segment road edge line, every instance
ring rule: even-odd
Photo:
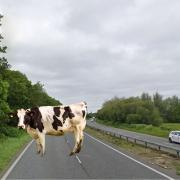
[[[84,132],[84,134],[88,136],[98,142],[111,149],[112,150],[113,150],[118,153],[137,163],[149,169],[154,172],[155,172],[160,175],[170,180],[174,180],[175,179],[171,177],[153,168],[135,159],[121,152],[107,144],[106,144],[103,142]]]
[[[8,169],[1,178],[1,180],[6,180],[6,179],[11,172],[19,161],[23,155],[30,146],[32,144],[33,140],[31,140],[20,154]]]

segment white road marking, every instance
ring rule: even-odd
[[[78,156],[77,155],[75,156],[79,163],[79,164],[83,164],[82,163]]]
[[[106,144],[99,140],[84,132],[87,136],[98,142],[111,149],[112,150],[113,150],[118,153],[128,158],[129,159],[130,159],[135,162],[149,169],[162,176],[170,180],[174,180],[175,179],[171,177],[153,168],[152,168],[149,166],[131,157],[121,152]]]
[[[75,157],[78,161],[80,165],[81,163],[82,165],[82,162],[78,156],[76,154]],[[70,145],[70,143],[66,137],[65,139],[66,143]]]
[[[25,148],[17,158],[6,172],[1,179],[2,180],[6,180],[6,179],[9,175],[13,169],[19,161],[23,155],[30,146],[32,144],[33,140],[25,147]]]

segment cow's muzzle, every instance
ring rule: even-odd
[[[25,125],[18,125],[18,129],[25,129]]]

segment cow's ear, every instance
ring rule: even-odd
[[[15,117],[14,116],[14,114],[15,113],[12,112],[8,113],[8,116],[11,118]]]
[[[32,117],[34,114],[34,112],[29,110],[26,110],[26,113],[27,115]]]
[[[30,111],[29,114],[32,118],[33,117],[35,113],[34,111]]]
[[[27,108],[26,113],[29,113],[31,111],[28,109]]]

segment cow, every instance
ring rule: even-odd
[[[64,133],[68,132],[72,132],[74,134],[75,140],[75,144],[73,149],[70,153],[69,155],[72,155],[80,152],[83,141],[83,129],[84,131],[86,125],[87,105],[84,101],[79,103],[69,105],[51,106],[46,106],[34,107],[26,110],[24,109],[18,109],[16,115],[18,118],[18,127],[22,128],[27,130],[27,132],[32,138],[36,140],[37,153],[39,153],[43,156],[45,152],[45,135],[61,136],[65,134]]]

